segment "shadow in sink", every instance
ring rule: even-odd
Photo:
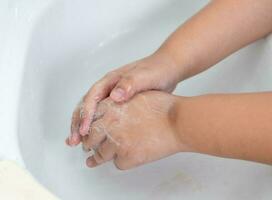
[[[74,107],[82,96],[96,80],[108,71],[123,64],[149,54],[181,23],[206,3],[206,1],[197,1],[193,3],[189,1],[152,2],[156,9],[146,8],[146,15],[128,18],[126,23],[106,14],[120,4],[135,13],[135,9],[126,1],[118,1],[113,5],[103,8],[108,2],[97,3],[99,10],[92,8],[91,1],[84,0],[76,3],[72,1],[60,1],[50,7],[33,31],[25,66],[25,72],[22,86],[19,125],[20,146],[24,160],[28,169],[39,181],[53,192],[63,199],[83,199],[87,198],[100,199],[106,198],[113,199],[149,199],[154,197],[158,199],[187,197],[194,199],[214,197],[227,193],[231,195],[237,193],[231,187],[227,188],[224,186],[235,182],[239,184],[247,184],[249,174],[257,180],[264,181],[253,173],[258,171],[262,176],[272,174],[270,168],[260,165],[253,165],[247,162],[238,162],[191,154],[178,155],[141,167],[127,171],[119,171],[110,163],[95,169],[88,169],[85,165],[86,154],[79,147],[72,149],[65,145],[64,141],[69,132],[70,119]],[[247,90],[252,88],[244,77],[253,77],[261,71],[254,68],[256,58],[264,48],[264,44],[260,43],[224,62],[220,68],[208,71],[208,74],[195,77],[176,90],[179,94],[193,95],[208,92],[226,91],[231,92]],[[264,184],[252,185],[262,193],[267,192],[272,182],[272,178],[266,178]],[[96,19],[93,13],[101,13],[106,19]],[[237,73],[233,73],[238,63],[242,64]],[[259,192],[249,190],[246,195],[254,195]],[[138,1],[135,5],[144,6],[144,1]],[[251,65],[247,65],[246,59],[250,59]],[[122,16],[121,9],[118,15]],[[254,78],[256,84],[259,80]],[[97,24],[95,20],[101,20]]]

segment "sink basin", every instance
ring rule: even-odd
[[[23,162],[27,168],[38,181],[63,200],[86,199],[138,200],[157,199],[230,199],[234,200],[249,199],[271,199],[272,170],[270,166],[250,162],[219,158],[200,154],[183,153],[140,167],[126,171],[117,170],[111,162],[94,169],[90,169],[85,166],[85,159],[87,155],[79,147],[71,149],[64,144],[65,137],[68,135],[72,111],[80,98],[92,84],[109,70],[152,53],[178,25],[182,23],[208,2],[207,0],[188,1],[170,0],[172,1],[150,0],[127,1],[123,0],[109,1],[81,0],[77,1],[65,0],[50,2],[40,13],[32,24],[29,39],[25,46],[26,51],[22,70],[22,80],[18,108],[18,142]],[[271,40],[265,38],[236,53],[206,72],[180,84],[174,93],[187,96],[219,92],[242,92],[272,90],[272,79]]]

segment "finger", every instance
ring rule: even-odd
[[[87,158],[86,163],[87,166],[91,168],[96,167],[98,164],[95,159],[94,156],[90,156],[92,157]]]
[[[131,168],[131,166],[128,162],[126,158],[122,157],[117,155],[115,159],[114,160],[114,164],[116,167],[117,168],[120,170],[126,170]]]
[[[136,160],[138,159],[128,157],[126,156],[121,156],[117,153],[116,152],[116,156],[114,160],[114,163],[117,168],[121,170],[127,170],[138,166],[143,164],[142,159]]]
[[[122,76],[110,94],[111,99],[116,102],[121,102],[126,101],[128,100],[138,92],[143,91],[147,89],[155,89],[155,85],[150,75],[150,70],[146,68],[136,68]]]
[[[88,144],[89,136],[90,135],[85,135],[87,136],[82,136],[82,149],[86,152],[92,151],[91,150],[91,149]]]
[[[79,133],[80,114],[80,109],[78,105],[76,109],[73,113],[71,125],[70,136],[67,138],[66,143],[67,145],[74,146],[79,144],[81,140],[81,137]]]
[[[147,159],[147,158],[144,152],[140,153],[134,153],[132,154],[129,150],[129,148],[125,145],[120,145],[116,150],[115,158],[114,159],[114,163],[117,168],[121,170],[125,170],[133,168],[141,165],[145,163]]]
[[[99,81],[93,85],[93,86],[88,92],[83,99],[83,104],[81,112],[82,115],[80,121],[80,126],[79,131],[82,136],[87,135],[89,130],[90,125],[93,119],[95,111],[96,111],[97,103],[107,97],[112,89],[116,84],[120,78],[120,74],[116,72],[113,72],[109,73],[105,76]]]
[[[117,168],[121,170],[125,170],[131,168],[131,162],[129,162],[129,158],[128,151],[126,147],[127,146],[121,145],[123,146],[119,146],[119,148],[117,148],[114,160],[114,163]]]
[[[102,141],[106,139],[106,131],[104,125],[102,125],[103,121],[102,123],[100,119],[99,121],[94,122],[90,130],[90,131],[89,135],[83,137],[83,148],[86,149],[96,148]]]
[[[72,135],[72,134],[67,138],[66,138],[65,142],[67,145],[73,147],[71,146],[75,146],[79,144],[82,140],[82,136],[81,136],[77,134]]]
[[[94,122],[101,119],[105,115],[107,110],[112,106],[113,102],[109,100],[111,99],[108,98],[106,100],[105,98],[102,102],[101,100],[97,105],[96,111],[94,115],[93,122]]]
[[[70,146],[72,146],[70,147],[75,146],[79,144],[81,140],[81,136],[78,137],[80,137],[79,142],[75,144],[70,142],[71,138],[70,140],[71,137],[70,136],[66,138],[65,141],[66,145]]]
[[[115,155],[116,149],[116,145],[110,140],[108,139],[102,143],[98,148],[93,156],[89,157],[86,162],[88,167],[94,167],[98,165],[100,165],[104,163],[113,159]]]
[[[115,143],[113,143],[109,138],[107,139],[98,147],[97,152],[103,159],[103,162],[105,162],[113,159],[116,152],[117,147]],[[100,163],[98,160],[97,163]]]

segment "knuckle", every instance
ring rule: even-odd
[[[136,88],[135,89],[136,84],[136,80],[135,76],[131,75],[126,75],[128,76],[124,76],[122,79],[122,80],[119,85],[123,88],[129,93],[134,93]]]
[[[122,77],[123,83],[124,81],[126,85],[133,85],[133,84],[135,81],[135,79],[133,75],[129,74],[125,75]]]

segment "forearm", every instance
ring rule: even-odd
[[[181,142],[185,144],[189,147],[190,151],[225,157],[227,157],[255,161],[265,163],[272,164],[272,93],[251,93],[247,94],[226,94],[208,95],[184,98],[180,97],[175,111],[176,115],[175,125],[177,133]]]
[[[180,81],[203,71],[244,46],[269,34],[272,30],[272,0],[239,0],[214,0],[174,32],[159,49],[158,52],[163,52],[168,54],[175,61],[180,77]]]

